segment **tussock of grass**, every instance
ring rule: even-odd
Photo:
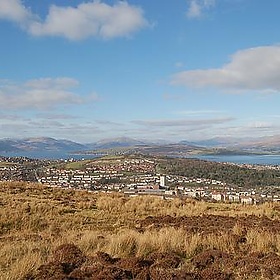
[[[131,257],[129,256],[145,257],[154,252],[158,252],[165,253],[172,252],[185,257],[185,241],[187,237],[186,233],[180,229],[179,230],[172,228],[164,228],[158,231],[149,231],[142,233],[140,233],[134,230],[125,230],[111,236],[108,241],[108,245],[103,250],[116,257]]]
[[[210,234],[208,235],[203,238],[202,239],[200,244],[202,244],[206,247],[210,248],[211,249],[218,249],[222,251],[230,253],[234,253],[236,250],[236,241],[233,235],[225,233],[221,234]]]
[[[136,255],[137,247],[137,240],[138,238],[137,233],[131,230],[129,230],[122,234],[117,234],[110,236],[108,244],[105,251],[112,255],[112,256],[123,257],[132,256]]]
[[[29,273],[31,273],[37,269],[42,263],[42,260],[39,252],[29,252],[22,257],[23,258],[19,258],[14,262],[13,262],[11,266],[10,271],[8,271],[6,275],[6,279],[13,280],[17,280],[22,278]]]
[[[280,237],[280,234],[271,234],[271,232],[266,231],[262,230],[250,229],[247,234],[246,236],[247,238],[247,242],[250,247],[251,251],[262,252],[277,252],[279,248],[278,245],[278,241]]]

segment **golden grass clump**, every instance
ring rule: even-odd
[[[29,273],[31,273],[34,271],[43,263],[40,254],[37,252],[33,252],[31,253],[29,252],[22,257],[23,258],[19,258],[14,262],[13,262],[8,272],[6,273],[5,278],[8,280],[16,280],[21,279]]]
[[[247,239],[247,243],[250,248],[251,251],[262,252],[275,252],[279,249],[278,245],[278,241],[280,237],[280,234],[273,234],[270,232],[263,230],[254,229],[250,229],[246,235]]]

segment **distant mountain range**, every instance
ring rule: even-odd
[[[126,137],[101,140],[95,143],[83,144],[67,140],[60,140],[46,137],[19,139],[4,139],[0,140],[0,152],[33,152],[48,151],[52,152],[59,151],[69,152],[82,151],[95,151],[115,149],[129,149],[136,152],[154,152],[162,154],[166,153],[167,154],[174,153],[178,154],[182,153],[201,152],[218,152],[216,153],[223,152],[236,153],[240,152],[257,153],[280,153],[280,135],[276,136],[272,136],[251,139],[247,138],[242,139],[232,138],[215,138],[198,141],[188,141],[186,140],[175,143],[168,143],[158,142],[142,141]]]
[[[220,137],[209,139],[192,142],[186,141],[181,141],[178,143],[185,144],[192,144],[198,146],[204,147],[219,148],[241,149],[272,150],[280,150],[280,135],[275,135],[277,136],[271,136],[256,138],[243,138],[223,137],[225,138]]]
[[[148,143],[141,141],[140,141],[127,137],[119,137],[121,138],[105,139],[101,140],[93,144],[91,144],[87,145],[92,147],[92,149],[109,149],[114,148],[129,147],[145,145]]]
[[[280,135],[276,135],[278,136],[271,136],[263,137],[256,139],[251,139],[249,142],[248,140],[243,142],[239,143],[238,147],[242,149],[253,150],[258,150],[266,152],[279,152],[280,154]]]
[[[38,151],[44,150],[45,151],[75,151],[84,150],[88,148],[87,146],[72,141],[66,140],[59,140],[51,138],[43,137],[39,138],[35,138],[17,139],[4,139],[0,140],[0,152],[5,152]]]

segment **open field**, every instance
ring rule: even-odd
[[[142,197],[126,198],[119,194],[108,194],[50,188],[35,184],[0,182],[0,279],[31,279],[173,279],[280,279],[280,204],[249,205],[208,203],[191,200],[164,200],[154,197]]]
[[[14,164],[16,163],[2,161],[0,163],[0,168],[3,167],[7,167],[16,165]]]

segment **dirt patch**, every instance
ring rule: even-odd
[[[221,271],[220,269],[216,269],[216,268],[211,267],[203,270],[200,274],[201,279],[207,279],[224,280],[231,280],[235,279],[233,275],[233,273],[229,273]]]
[[[267,279],[274,279],[278,276],[280,276],[280,256],[273,252],[266,254],[261,253],[257,252],[253,252],[244,257],[239,259],[237,258],[233,259],[233,263],[230,265],[231,269],[235,269],[238,270],[240,275],[251,275],[257,277],[264,277]]]
[[[177,228],[182,228],[190,233],[196,233],[207,234],[221,232],[228,232],[232,230],[237,223],[240,227],[249,228],[263,229],[271,232],[276,233],[280,232],[280,220],[272,220],[266,217],[258,217],[254,215],[249,215],[245,217],[231,217],[216,215],[187,216],[179,217],[173,217],[166,215],[168,216],[152,217],[150,216],[143,220],[137,222],[138,226],[137,230],[144,231],[153,228],[158,229],[164,227],[169,226]]]
[[[236,279],[237,274],[240,279],[245,279],[249,276],[253,279],[276,279],[276,277],[280,276],[280,256],[273,252],[264,254],[259,252],[254,252],[247,255],[238,255],[228,254],[219,250],[206,250],[195,256],[191,261],[194,266],[196,271],[199,271],[199,275],[204,279],[222,279],[220,280]]]
[[[223,261],[229,258],[230,258],[229,254],[223,252],[219,250],[213,249],[215,250],[206,250],[199,254],[195,256],[192,260],[192,262],[195,268],[199,270],[202,270],[210,266],[215,263]]]
[[[70,273],[72,271],[76,268],[81,266],[86,260],[86,257],[78,247],[73,244],[64,244],[60,246],[53,252],[52,261],[52,262],[63,265],[66,273]]]
[[[120,259],[116,258],[112,258],[109,254],[102,252],[97,252],[95,257],[93,257],[91,261],[92,261],[105,265],[112,265]]]
[[[151,266],[152,269],[158,268],[163,269],[173,269],[178,268],[181,263],[182,263],[182,259],[177,255],[174,253],[161,253],[153,252],[149,257],[149,258],[153,264]]]
[[[119,260],[116,265],[121,268],[124,269],[131,271],[133,276],[134,277],[135,277],[143,272],[141,271],[147,271],[147,270],[153,263],[153,261],[135,257],[129,257],[131,258],[121,259]]]
[[[54,263],[50,262],[50,263],[40,266],[36,272],[31,274],[27,274],[23,279],[24,280],[47,280],[45,279],[54,280],[67,280],[67,273],[65,268],[63,264]]]

